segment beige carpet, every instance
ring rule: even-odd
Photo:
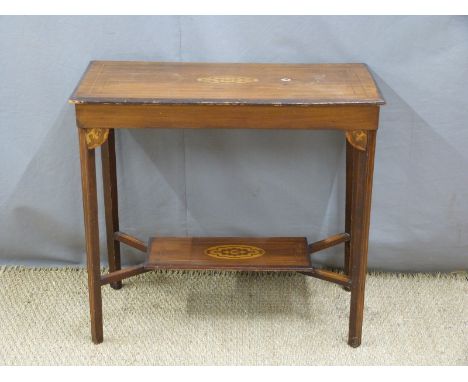
[[[107,286],[103,288],[104,322],[104,344],[92,345],[89,334],[86,275],[83,269],[31,269],[16,267],[2,267],[0,271],[0,364],[15,365],[87,365],[91,364],[160,365],[214,364],[221,365],[468,365],[468,284],[466,275],[411,275],[377,274],[368,276],[363,345],[356,350],[346,345],[349,294],[333,284],[296,274],[262,274],[175,272],[146,274],[127,280],[122,290],[114,291]]]

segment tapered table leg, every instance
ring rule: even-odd
[[[114,233],[119,231],[118,202],[117,180],[116,167],[115,140],[114,130],[110,130],[107,141],[101,147],[102,176],[103,180],[104,201],[105,211],[106,231],[108,256],[109,272],[119,271],[121,268],[120,243],[114,239]],[[123,286],[121,280],[110,284],[113,289],[119,289]]]
[[[364,303],[365,283],[367,268],[367,259],[371,202],[372,184],[376,135],[376,131],[367,131],[367,145],[363,150],[355,147],[350,147],[352,158],[352,165],[351,196],[349,216],[349,232],[351,236],[349,250],[350,273],[351,279],[351,297],[350,310],[349,333],[348,344],[353,347],[358,347],[361,343],[363,317]]]
[[[351,216],[352,194],[353,165],[353,152],[354,148],[346,139],[346,182],[345,217],[345,232],[351,235]],[[350,245],[350,241],[345,242],[344,249],[344,270],[346,275],[351,276],[351,268]],[[345,290],[350,291],[350,287],[344,287]]]
[[[353,153],[354,147],[346,140],[346,189],[345,212],[345,232],[350,234],[351,228],[351,214],[352,192],[353,166]],[[349,241],[345,243],[345,263],[344,269],[346,274],[350,276],[351,272],[350,245]]]
[[[96,182],[95,159],[95,149],[88,149],[86,139],[86,130],[78,127],[79,139],[83,201],[87,264],[89,298],[91,322],[91,329],[92,339],[94,343],[101,343],[103,339],[102,304],[100,276],[99,235],[98,222],[98,212]]]

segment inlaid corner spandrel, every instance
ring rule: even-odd
[[[362,151],[366,151],[367,147],[367,131],[365,130],[354,130],[350,131],[346,131],[346,138],[349,143],[350,144],[355,148]]]
[[[106,142],[108,138],[109,133],[109,129],[101,128],[93,128],[89,129],[85,129],[86,131],[85,135],[86,139],[86,142],[88,149],[94,149],[100,146]]]

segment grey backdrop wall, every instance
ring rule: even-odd
[[[370,66],[388,103],[382,110],[376,159],[369,267],[383,270],[455,271],[468,268],[468,105],[468,17],[1,17],[0,22],[0,262],[10,264],[51,265],[84,264],[81,196],[77,142],[73,108],[66,100],[91,59],[134,60],[258,62],[365,62]],[[304,235],[313,240],[343,230],[344,172],[344,140],[341,134],[332,132],[300,132],[159,130],[155,131],[119,131],[117,139],[121,224],[123,229],[146,239],[150,234],[199,235]],[[319,255],[318,260],[328,264],[341,264],[341,249]],[[141,254],[125,249],[124,263],[142,261]]]

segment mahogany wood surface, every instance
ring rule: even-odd
[[[89,292],[89,302],[91,321],[91,329],[92,341],[97,344],[103,342],[102,303],[100,269],[99,236],[98,211],[95,160],[95,150],[88,149],[85,136],[85,130],[78,128],[82,185],[85,236],[87,260],[88,288]]]
[[[196,63],[121,61],[92,61],[70,99],[72,103],[165,104],[215,104],[246,105],[269,104],[287,105],[348,104],[384,104],[383,99],[366,65],[362,64],[263,64],[241,63]]]
[[[322,280],[323,280],[335,283],[345,287],[350,287],[351,283],[349,276],[335,272],[324,269],[312,268],[313,269],[303,272],[299,272]]]
[[[379,110],[378,106],[360,105],[353,106],[347,105],[289,106],[257,105],[228,106],[224,105],[133,105],[93,104],[77,104],[76,109],[78,127],[91,129],[148,128],[185,128],[274,129],[307,129],[376,130],[378,125]]]
[[[257,238],[235,237],[156,237],[150,239],[147,262],[146,267],[155,269],[164,268],[189,269],[219,269],[263,271],[306,269],[310,267],[306,237],[279,237]]]
[[[115,137],[114,130],[110,130],[107,141],[102,146],[101,151],[102,173],[105,210],[106,230],[108,256],[109,272],[119,271],[121,268],[120,243],[114,237],[114,232],[119,231],[118,200],[116,166],[115,141]],[[120,289],[122,286],[121,280],[110,284],[115,289]]]
[[[348,344],[353,347],[357,347],[361,345],[364,304],[365,281],[366,277],[371,204],[372,186],[376,140],[376,132],[369,132],[368,137],[368,145],[366,151],[361,151],[353,148],[352,155],[352,172],[350,181],[351,197],[348,215],[350,233],[351,237],[349,249],[351,286],[350,317],[349,326]]]
[[[115,232],[114,235],[114,239],[117,241],[127,245],[145,253],[147,252],[147,248],[146,244],[142,241],[130,235],[123,232]]]
[[[121,284],[121,280],[140,274],[150,271],[146,269],[143,264],[139,264],[141,265],[132,266],[112,272],[108,274],[101,276],[101,285],[112,284],[120,282]]]
[[[312,243],[308,246],[309,248],[309,252],[312,253],[318,252],[333,246],[340,244],[344,242],[349,242],[351,236],[347,233],[340,233],[335,235],[334,235],[322,240]]]
[[[354,149],[350,143],[347,140],[345,144],[346,146],[346,172],[345,170],[346,176],[345,205],[345,231],[351,235],[351,213],[352,193],[353,169]],[[350,245],[350,241],[345,243],[344,260],[344,269],[345,273],[349,276],[351,275],[351,268]]]

